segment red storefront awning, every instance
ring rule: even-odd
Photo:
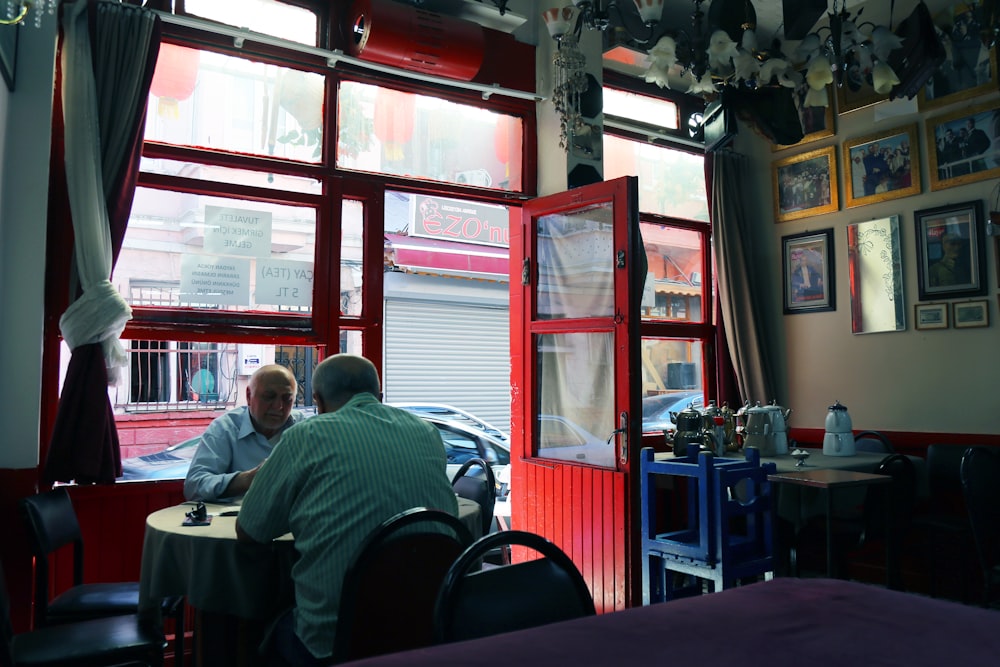
[[[456,276],[505,282],[509,280],[509,254],[507,248],[422,238],[391,234],[385,234],[385,266],[406,272]]]

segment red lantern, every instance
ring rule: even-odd
[[[158,115],[179,118],[179,102],[188,99],[193,93],[197,83],[200,61],[200,50],[165,43],[160,46],[156,67],[150,89],[151,93],[159,98]]]
[[[415,95],[386,88],[378,88],[375,101],[374,120],[374,131],[376,136],[382,143],[385,150],[386,159],[393,161],[401,160],[404,156],[402,146],[412,139],[415,121]]]

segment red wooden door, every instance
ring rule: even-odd
[[[599,612],[625,608],[635,598],[629,570],[639,554],[631,525],[639,513],[629,469],[639,447],[638,373],[629,372],[639,368],[638,307],[646,264],[639,237],[636,177],[626,177],[534,200],[523,207],[520,224],[511,224],[512,454],[512,493],[514,527],[546,536],[569,554],[587,580]]]

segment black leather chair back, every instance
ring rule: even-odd
[[[533,533],[513,530],[497,532],[479,539],[468,548],[450,568],[441,587],[434,610],[435,638],[439,641],[450,642],[491,635],[594,614],[595,610],[592,597],[580,572],[566,554],[550,541]],[[475,571],[484,554],[502,545],[521,545],[539,552],[543,558]]]
[[[966,450],[961,462],[960,474],[963,491],[981,568],[983,583],[983,604],[987,605],[1000,598],[1000,448],[993,447],[973,446]]]

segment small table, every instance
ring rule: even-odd
[[[154,511],[147,517],[140,571],[139,610],[145,617],[159,621],[160,601],[167,596],[183,595],[195,610],[196,639],[194,649],[201,665],[256,665],[261,661],[255,649],[269,620],[295,600],[290,570],[296,559],[293,536],[287,534],[267,544],[238,543],[235,529],[237,507],[207,503],[208,513],[214,516],[209,526],[187,527],[182,525],[186,513],[193,509],[193,502]],[[473,501],[457,497],[459,518],[475,538],[481,536],[480,506]]]
[[[833,504],[833,490],[879,484],[891,484],[892,480],[891,476],[838,469],[825,468],[819,469],[779,472],[768,476],[768,480],[774,483],[802,486],[825,490],[826,504],[826,537],[827,577],[832,576],[833,551],[832,528]],[[888,527],[891,515],[890,501],[891,495],[886,486],[886,522]],[[887,568],[892,564],[892,550],[887,539]]]

